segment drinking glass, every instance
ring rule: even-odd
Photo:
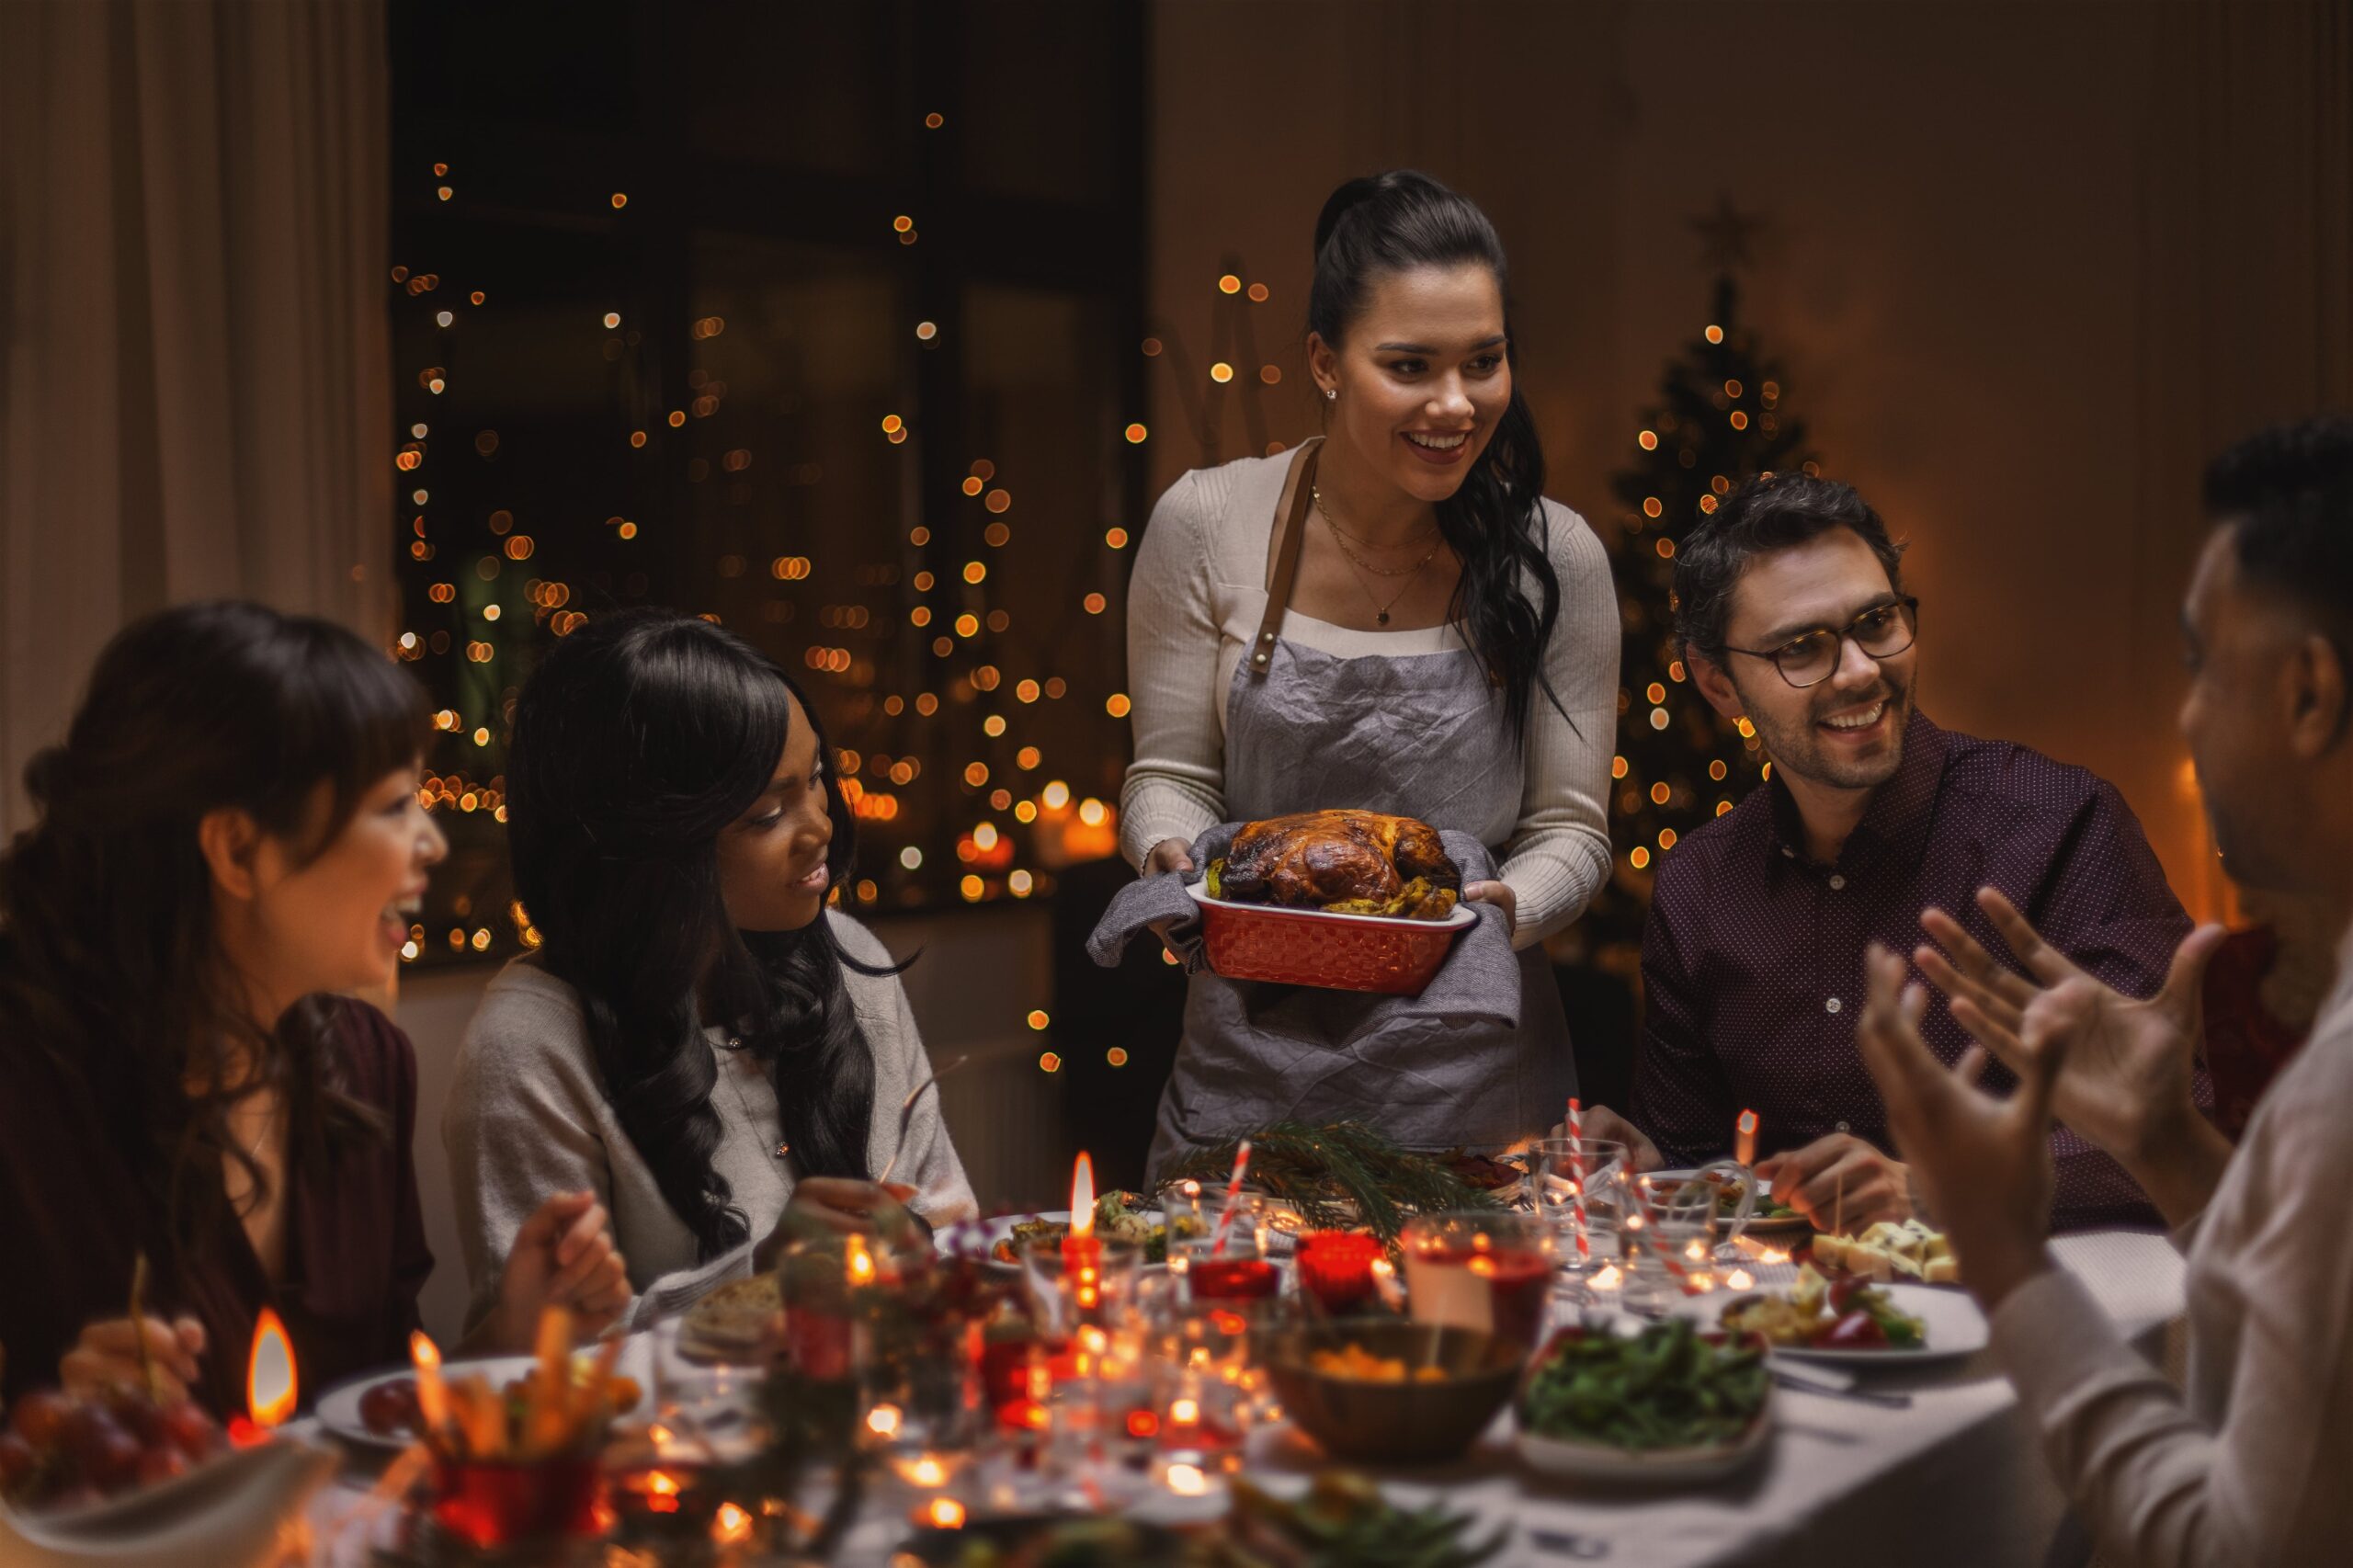
[[[1534,1349],[1543,1331],[1553,1276],[1555,1248],[1552,1229],[1536,1215],[1508,1210],[1469,1210],[1419,1216],[1408,1221],[1401,1233],[1410,1316],[1416,1322],[1458,1325],[1495,1335]]]
[[[1530,1149],[1530,1185],[1538,1214],[1550,1225],[1556,1238],[1562,1272],[1575,1285],[1620,1259],[1630,1153],[1620,1142],[1589,1139],[1580,1141],[1543,1140]]]

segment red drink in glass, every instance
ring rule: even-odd
[[[1411,1317],[1416,1322],[1461,1326],[1534,1347],[1541,1335],[1553,1281],[1554,1256],[1550,1230],[1533,1216],[1511,1212],[1466,1212],[1419,1217],[1408,1222],[1401,1237]]]
[[[1488,1298],[1488,1314],[1494,1334],[1534,1347],[1542,1326],[1552,1279],[1552,1261],[1539,1252],[1516,1249],[1474,1250],[1467,1247],[1445,1247],[1418,1256],[1423,1270],[1459,1269],[1483,1285]]]
[[[1195,1299],[1233,1301],[1260,1301],[1276,1295],[1280,1283],[1277,1266],[1260,1257],[1219,1257],[1198,1259],[1191,1264],[1187,1279]]]

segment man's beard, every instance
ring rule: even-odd
[[[1792,723],[1766,715],[1751,703],[1747,714],[1777,770],[1827,788],[1848,790],[1873,788],[1889,780],[1901,766],[1904,731],[1912,710],[1913,687],[1899,687],[1883,681],[1879,694],[1889,705],[1889,712],[1881,722],[1889,726],[1893,743],[1870,756],[1856,756],[1837,755],[1825,742],[1817,725],[1826,712],[1856,707],[1858,700],[1851,697],[1825,698],[1810,705],[1803,718]]]

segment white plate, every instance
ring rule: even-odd
[[[1777,1358],[1861,1369],[1943,1363],[1971,1356],[1990,1344],[1990,1327],[1974,1300],[1964,1292],[1915,1284],[1895,1283],[1874,1288],[1885,1290],[1897,1309],[1923,1322],[1927,1342],[1919,1348],[1843,1349],[1804,1346],[1773,1346],[1771,1355]],[[1755,1291],[1685,1300],[1677,1310],[1712,1324],[1732,1302]]]
[[[1186,892],[1199,903],[1253,914],[1323,922],[1341,922],[1412,930],[1447,929],[1458,930],[1474,923],[1477,911],[1469,903],[1459,900],[1443,919],[1430,920],[1330,912],[1215,898],[1207,892],[1202,880],[1187,884]]]
[[[361,1415],[362,1400],[373,1388],[403,1379],[415,1379],[414,1367],[399,1367],[349,1380],[320,1396],[313,1412],[323,1428],[341,1439],[365,1447],[389,1451],[404,1450],[415,1439],[415,1434],[382,1434],[368,1426]],[[494,1388],[521,1376],[537,1364],[534,1357],[510,1356],[444,1364],[444,1379],[450,1381],[476,1372],[485,1376]]]
[[[1801,1214],[1774,1219],[1753,1215],[1742,1233],[1778,1237],[1813,1231],[1811,1222]],[[1698,1168],[1679,1168],[1635,1173],[1644,1179],[1653,1182],[1679,1183],[1698,1178],[1699,1175]],[[1760,1202],[1767,1200],[1760,1192]]]
[[[1007,1264],[995,1256],[995,1249],[999,1243],[1010,1240],[1016,1224],[1043,1221],[1067,1225],[1071,1217],[1068,1210],[1023,1213],[1001,1216],[978,1222],[979,1252],[988,1263],[999,1268],[1018,1269],[1019,1264]],[[1165,1271],[1165,1261],[1159,1263],[1142,1262],[1139,1266],[1142,1271]]]
[[[1531,1469],[1551,1476],[1578,1481],[1620,1484],[1701,1483],[1729,1477],[1753,1462],[1770,1440],[1774,1427],[1769,1392],[1766,1409],[1743,1437],[1730,1444],[1660,1450],[1628,1450],[1612,1446],[1549,1437],[1516,1428],[1516,1442],[1522,1459]]]

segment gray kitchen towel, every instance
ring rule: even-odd
[[[1099,966],[1117,967],[1129,943],[1161,923],[1188,975],[1208,975],[1241,994],[1245,1015],[1256,1024],[1282,1027],[1290,1013],[1313,1013],[1313,1034],[1332,1040],[1403,1025],[1440,1021],[1492,1021],[1509,1030],[1519,1026],[1522,974],[1499,906],[1472,903],[1476,923],[1454,939],[1446,960],[1419,996],[1403,996],[1225,979],[1208,968],[1198,906],[1186,886],[1199,880],[1210,861],[1224,856],[1243,824],[1232,823],[1211,827],[1190,847],[1194,871],[1144,876],[1119,892],[1087,941],[1088,953]],[[1464,883],[1494,878],[1494,861],[1486,848],[1467,834],[1441,828],[1440,843],[1461,869]]]

